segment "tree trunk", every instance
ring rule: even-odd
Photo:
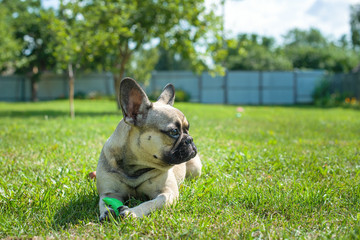
[[[68,66],[69,84],[69,97],[70,111],[70,115],[73,120],[75,118],[74,101],[74,75],[73,70],[71,62]]]
[[[126,54],[123,58],[120,65],[120,70],[118,74],[115,73],[114,76],[114,84],[117,101],[117,105],[118,109],[121,109],[120,101],[119,96],[120,98],[120,85],[121,81],[124,77],[125,71],[125,66],[130,56],[130,54]]]
[[[33,102],[37,102],[38,100],[38,82],[40,79],[40,74],[37,66],[34,66],[30,75],[31,87],[31,99]]]
[[[31,79],[31,99],[33,102],[37,102],[38,100],[38,94],[37,96],[38,90],[38,81],[36,79],[32,78]]]
[[[117,101],[117,105],[118,109],[121,109],[120,100],[120,84],[123,77],[123,74],[119,73],[121,74],[114,74],[114,84],[116,97]]]

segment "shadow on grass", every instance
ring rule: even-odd
[[[78,224],[85,225],[89,223],[99,223],[99,216],[100,216],[98,204],[99,200],[99,195],[95,191],[94,193],[82,195],[75,200],[72,200],[67,204],[61,207],[59,211],[55,214],[53,224],[53,228],[58,230],[61,229],[66,229]],[[133,207],[137,206],[143,202],[149,200],[149,199],[145,197],[140,200],[132,198],[126,201],[125,204],[126,206]]]
[[[0,110],[0,118],[9,117],[27,118],[30,117],[65,117],[69,116],[69,111],[49,110],[9,110],[11,111],[5,110]],[[77,111],[79,112],[75,112],[75,116],[84,117],[93,117],[110,116],[121,116],[121,112],[120,111],[96,112],[87,112]]]
[[[19,118],[26,118],[35,117],[46,118],[69,117],[69,110],[35,110],[33,109],[29,110],[23,109],[25,110],[6,110],[0,109],[0,118],[10,117]],[[329,110],[334,109],[340,107],[322,107],[311,105],[240,105],[244,107],[275,108],[309,109],[318,110]],[[100,112],[92,111],[83,111],[75,111],[75,116],[82,117],[92,117],[113,116],[117,116],[121,117],[122,115],[120,110],[108,111],[98,111]],[[344,108],[342,109],[356,110],[360,110],[355,108]],[[241,106],[239,105],[228,105],[231,106]]]
[[[98,222],[99,215],[98,204],[99,198],[97,194],[93,193],[94,194],[89,194],[78,196],[78,199],[72,200],[67,204],[61,207],[59,211],[55,214],[54,218],[54,222],[53,229],[64,229],[72,226],[78,224],[86,224],[92,222]]]

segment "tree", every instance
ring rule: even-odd
[[[47,23],[48,29],[53,38],[52,45],[52,53],[56,60],[56,68],[62,70],[66,70],[68,75],[69,83],[69,96],[70,114],[71,118],[75,118],[74,99],[75,68],[80,68],[82,64],[89,55],[89,50],[86,39],[90,37],[86,31],[84,31],[84,22],[77,18],[80,17],[78,5],[68,2],[64,4],[61,0],[57,17],[53,11],[44,12],[42,17]]]
[[[178,54],[173,50],[165,50],[164,48],[160,48],[159,51],[159,59],[155,67],[155,70],[164,71],[185,70],[192,70],[191,65],[188,59],[184,59]]]
[[[295,29],[290,30],[285,34],[284,39],[285,46],[310,46],[316,48],[320,48],[325,47],[329,44],[327,40],[318,29],[312,28],[308,30],[302,30],[297,28],[293,28]]]
[[[342,37],[339,39],[340,44],[327,40],[327,38],[321,34],[320,30],[314,29],[306,30],[294,29],[288,32],[284,37],[285,43],[283,47],[285,55],[290,59],[294,67],[294,68],[305,69],[322,69],[334,72],[349,72],[355,67],[359,60],[359,56],[354,51],[349,48],[346,42],[346,38]]]
[[[114,78],[114,83],[117,96],[119,91],[120,82],[124,75],[132,56],[141,49],[150,48],[154,48],[160,46],[167,50],[172,49],[182,57],[189,60],[193,69],[197,72],[201,72],[205,70],[204,65],[205,60],[211,57],[210,49],[207,47],[211,41],[216,41],[221,22],[215,15],[213,11],[207,11],[205,7],[204,0],[192,0],[174,1],[168,0],[150,1],[136,0],[138,1],[120,0],[74,0],[78,6],[81,6],[82,17],[86,23],[86,31],[91,33],[91,37],[89,41],[92,46],[94,59],[101,59],[101,64],[103,69],[112,71]],[[214,68],[219,66],[213,65]]]
[[[351,34],[351,38],[353,46],[355,49],[356,47],[360,48],[360,4],[355,4],[350,6],[350,18]]]
[[[151,72],[154,70],[155,66],[159,59],[158,49],[156,48],[152,48],[148,49],[140,48],[139,50],[133,53],[129,60],[128,66],[126,71],[129,76],[133,76],[136,79],[141,79],[144,83],[148,82],[151,78]]]
[[[286,57],[280,49],[275,47],[275,39],[267,37],[262,37],[260,42],[260,36],[254,34],[250,35],[243,34],[239,35],[237,39],[233,39],[228,41],[228,54],[226,64],[227,69],[232,70],[254,70],[261,71],[284,70],[292,70],[292,64]]]
[[[33,101],[37,101],[37,84],[43,71],[52,67],[54,63],[51,53],[48,46],[50,36],[48,34],[46,26],[39,16],[42,9],[40,0],[1,0],[1,9],[6,9],[10,17],[8,28],[12,28],[14,32],[15,43],[21,47],[20,51],[15,55],[12,61],[16,66],[16,73],[26,74],[30,78],[31,82],[32,92],[31,97]]]
[[[0,73],[5,71],[11,72],[15,70],[16,66],[19,61],[14,60],[19,59],[21,47],[21,42],[15,38],[15,33],[14,29],[11,24],[11,17],[6,7],[2,5],[0,8],[0,51],[3,54],[0,54]]]

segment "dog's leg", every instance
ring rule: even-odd
[[[105,193],[100,195],[99,205],[100,213],[99,222],[105,221],[110,219],[110,215],[111,215],[115,218],[116,217],[115,214],[114,210],[110,207],[106,205],[102,199],[108,197],[117,199],[123,202],[124,200],[122,196],[120,194],[116,193]],[[119,212],[121,212],[128,208],[129,207],[123,206],[119,209]]]
[[[143,194],[147,196],[152,200],[144,202],[137,206],[132,208],[124,209],[120,214],[123,216],[128,216],[137,217],[141,218],[156,210],[164,207],[173,204],[178,197],[179,193],[176,179],[174,173],[170,171],[165,174],[162,174],[150,180],[145,182],[136,189],[139,194]]]
[[[187,162],[186,163],[186,177],[189,178],[199,177],[201,174],[202,164],[199,155],[196,155],[195,157]]]
[[[145,202],[133,208],[129,208],[125,209],[120,212],[120,215],[124,217],[130,216],[133,217],[137,217],[141,218],[147,215],[156,210],[172,204],[176,198],[173,193],[160,193],[155,199],[148,201]]]

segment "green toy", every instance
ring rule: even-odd
[[[102,199],[105,203],[105,204],[109,206],[110,206],[114,211],[117,218],[119,216],[119,212],[118,208],[125,205],[119,200],[114,198],[112,198],[107,197]]]

